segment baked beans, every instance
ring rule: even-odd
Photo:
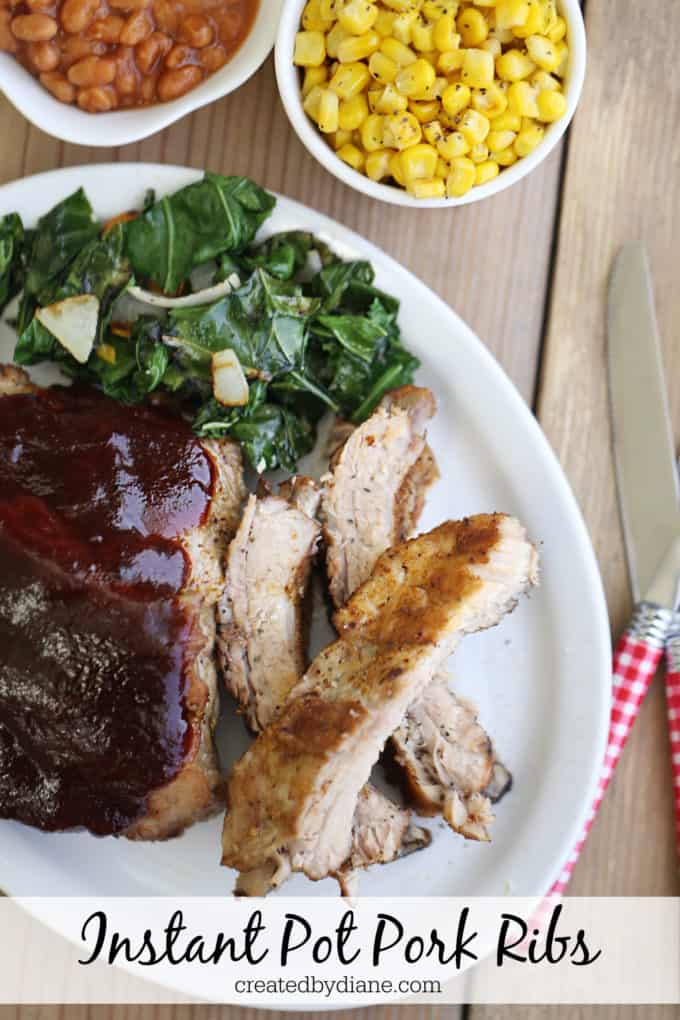
[[[226,64],[239,48],[252,27],[260,0],[0,0],[0,50],[12,53],[56,99],[91,113],[138,107],[179,98]]]

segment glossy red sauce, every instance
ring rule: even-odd
[[[178,536],[205,521],[214,486],[213,463],[184,423],[150,409],[128,408],[87,390],[58,389],[0,398],[0,814],[49,830],[83,826],[99,834],[120,832],[145,812],[148,793],[171,779],[180,769],[190,735],[185,717],[186,661],[191,652],[192,616],[177,599],[187,579],[188,564]]]

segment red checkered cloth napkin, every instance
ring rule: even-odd
[[[667,673],[666,680],[666,689],[669,725],[671,757],[673,789],[675,802],[676,832],[678,851],[680,855],[680,672]]]
[[[607,747],[598,785],[596,797],[586,820],[582,834],[549,893],[553,896],[561,895],[565,890],[631,730],[634,721],[661,659],[662,649],[643,642],[624,633],[618,644],[614,655],[613,676],[613,699],[611,720]],[[674,713],[676,746],[672,752],[676,793],[680,796],[680,674],[671,674],[675,679],[675,705],[669,710]]]

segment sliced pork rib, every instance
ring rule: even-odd
[[[396,546],[380,558],[371,577],[336,615],[341,637],[318,655],[283,711],[237,763],[229,780],[228,807],[223,833],[223,863],[243,873],[249,886],[277,885],[291,871],[301,871],[314,880],[341,872],[352,851],[352,825],[359,795],[388,737],[398,728],[409,706],[420,698],[443,663],[464,635],[496,624],[536,578],[537,556],[518,521],[502,515],[484,515],[445,524],[428,534]]]
[[[331,459],[332,474],[326,478],[320,512],[327,548],[327,569],[330,593],[335,605],[339,608],[369,575],[378,557],[387,549],[410,534],[414,524],[414,515],[421,510],[426,486],[413,483],[417,479],[432,481],[437,477],[435,461],[427,448],[424,434],[426,423],[435,411],[434,398],[429,390],[412,387],[405,387],[387,396],[368,420],[354,430],[350,437]]]
[[[250,497],[240,525],[226,556],[224,592],[218,603],[218,651],[226,685],[239,704],[253,732],[261,732],[278,716],[294,686],[302,679],[306,666],[302,621],[311,565],[322,532],[315,518],[319,500],[318,486],[310,480],[298,477],[282,485],[277,496],[269,492]],[[385,863],[430,842],[428,831],[411,825],[409,814],[371,786],[362,792],[354,821],[352,851],[346,865],[348,885],[350,873],[375,863]],[[259,891],[242,886],[240,892]]]
[[[370,576],[377,558],[395,541],[394,536],[409,537],[418,523],[428,488],[438,476],[435,459],[425,443],[424,430],[436,407],[431,391],[409,386],[387,393],[373,416],[353,432],[341,435],[344,443],[332,460],[332,475],[327,481],[321,508],[328,548],[327,565],[330,592],[338,608]],[[414,804],[425,814],[443,814],[454,830],[469,838],[488,840],[488,824],[492,819],[490,800],[483,791],[490,780],[493,758],[490,740],[470,710],[459,702],[443,680],[411,707],[398,731],[393,736],[389,747],[402,773],[403,783]],[[470,739],[476,744],[477,763],[473,769],[470,757]],[[379,497],[382,507],[380,515],[366,503]],[[461,760],[467,760],[465,774],[461,773]]]
[[[484,793],[492,778],[494,762],[492,744],[487,734],[478,721],[474,708],[450,691],[448,676],[440,675],[429,686],[418,701],[410,707],[400,726],[392,736],[391,749],[403,773],[411,800],[423,815],[442,815],[455,831],[470,839],[489,841],[488,825],[492,820],[489,799]]]
[[[244,494],[240,450],[231,443],[201,443],[183,422],[159,410],[126,407],[82,388],[37,389],[15,368],[0,371],[0,713],[0,815],[48,830],[84,827],[97,834],[123,834],[136,839],[166,839],[219,808],[224,795],[212,741],[217,704],[214,658],[215,604],[222,586],[221,554],[236,527]]]
[[[311,566],[320,539],[321,529],[313,515],[318,498],[314,483],[297,481],[288,498],[278,495],[251,496],[226,558],[224,591],[218,603],[219,657],[227,687],[238,702],[253,733],[261,732],[276,716],[306,667],[303,633],[303,605],[307,590]],[[312,512],[312,517],[300,507],[300,502]]]

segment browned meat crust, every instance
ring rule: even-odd
[[[297,477],[281,485],[277,496],[266,487],[248,501],[241,524],[225,560],[225,588],[218,605],[218,651],[226,685],[238,702],[252,731],[258,733],[276,718],[294,686],[300,681],[306,667],[302,617],[311,564],[322,532],[315,518],[320,496],[318,486],[309,479]],[[353,845],[345,870],[345,885],[350,885],[350,873],[375,863],[385,863],[430,842],[428,832],[410,824],[410,815],[370,785],[362,791],[353,825]],[[248,892],[244,884],[239,891]]]
[[[229,781],[229,807],[223,831],[223,863],[243,873],[249,888],[278,884],[291,871],[302,871],[314,880],[341,872],[352,848],[352,823],[359,795],[388,736],[398,727],[406,711],[422,694],[445,659],[465,634],[496,624],[536,578],[536,553],[518,522],[502,515],[482,515],[459,522],[450,522],[417,539],[399,545],[381,556],[371,577],[335,617],[341,637],[319,654],[277,720],[262,733],[236,765]]]
[[[337,450],[332,461],[333,476],[326,489],[331,509],[325,516],[329,553],[327,563],[332,596],[348,595],[371,574],[376,558],[397,538],[410,537],[417,525],[429,487],[440,476],[433,455],[424,442],[424,428],[436,409],[431,392],[415,387],[404,387],[386,394],[373,417],[353,433],[343,429],[338,435],[345,447]],[[454,830],[470,839],[489,839],[488,825],[492,819],[490,804],[483,791],[490,779],[492,760],[491,742],[468,707],[464,707],[443,681],[424,694],[421,701],[411,706],[390,744],[393,763],[400,767],[403,789],[416,808],[426,814],[443,814]],[[381,515],[367,512],[358,493],[375,485],[373,463],[383,467],[381,494],[384,504]],[[414,433],[412,442],[405,442],[403,431],[404,414]],[[402,428],[388,427],[386,416],[401,416]],[[337,549],[347,550],[343,560]],[[462,759],[466,761],[465,772],[461,772]]]

